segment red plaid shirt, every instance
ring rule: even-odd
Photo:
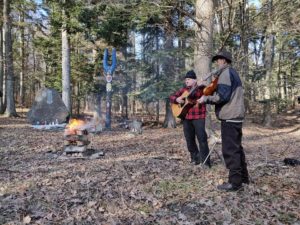
[[[204,119],[206,115],[206,109],[205,104],[195,104],[188,112],[185,118],[186,119],[190,120],[199,119]],[[185,87],[183,88],[182,88],[172,95],[169,98],[172,104],[173,103],[178,104],[176,101],[176,99],[182,95],[185,91],[190,91],[191,87]],[[196,89],[192,95],[187,98],[192,102],[198,100],[203,94],[203,88],[196,88]]]

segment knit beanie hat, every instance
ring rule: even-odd
[[[185,78],[196,79],[197,79],[195,72],[192,70],[191,70],[187,72],[185,76]]]

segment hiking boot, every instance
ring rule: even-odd
[[[223,183],[222,185],[218,185],[217,188],[218,190],[230,192],[231,191],[237,191],[241,189],[242,187],[242,185],[236,185],[229,183]]]

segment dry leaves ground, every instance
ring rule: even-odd
[[[209,170],[190,165],[181,126],[175,129],[145,129],[142,135],[135,136],[126,130],[116,129],[91,136],[91,147],[105,152],[104,158],[89,160],[76,159],[70,160],[63,160],[58,157],[62,153],[63,139],[63,131],[42,131],[31,128],[24,118],[0,118],[0,224],[167,224],[300,224],[300,190],[299,167],[285,166],[282,161],[286,157],[294,157],[300,159],[299,149],[300,143],[299,114],[278,116],[275,128],[265,128],[258,124],[246,122],[244,128],[244,145],[251,177],[253,182],[237,193],[224,193],[216,190],[216,186],[222,179],[226,180],[227,172],[216,153],[212,153],[213,167]],[[218,144],[216,150],[221,152]]]

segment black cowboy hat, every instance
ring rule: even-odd
[[[213,55],[212,62],[213,62],[219,59],[224,59],[230,63],[232,62],[232,57],[231,53],[225,50],[223,50],[219,51],[214,57]]]

